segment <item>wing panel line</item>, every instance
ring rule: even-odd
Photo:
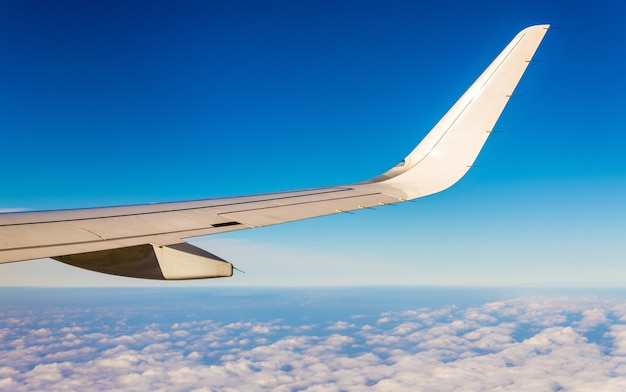
[[[34,221],[15,223],[1,223],[0,227],[22,226],[36,224],[73,222],[107,218],[117,218],[133,216],[152,215],[152,214],[199,210],[205,208],[216,208],[241,205],[267,201],[286,200],[307,196],[314,196],[354,190],[356,188],[344,187],[334,187],[332,191],[304,193],[284,197],[270,198],[277,193],[249,196],[255,198],[255,200],[244,201],[233,203],[215,204],[204,206],[183,207],[135,213],[128,213],[113,215],[98,215],[81,218],[72,218],[53,220],[48,220]],[[135,206],[125,206],[121,207],[117,206],[116,207],[88,208],[82,210],[86,212],[97,210],[116,209],[125,208]],[[11,213],[11,215],[22,214],[32,214],[56,212],[62,212],[65,210],[55,210],[51,211],[37,211],[31,212]],[[197,202],[207,202],[220,200],[222,199],[205,199]],[[182,203],[191,203],[189,202],[173,202],[173,204]],[[269,198],[256,199],[256,197],[265,197]],[[324,200],[342,199],[340,198],[333,198]],[[137,207],[144,207],[145,205],[137,205]],[[69,211],[78,211],[76,210],[66,210]],[[151,207],[156,205],[147,205]],[[165,205],[169,203],[161,203]]]

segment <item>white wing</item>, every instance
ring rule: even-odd
[[[240,197],[157,204],[57,211],[11,213],[0,214],[0,263],[48,257],[76,266],[110,274],[153,279],[190,279],[232,276],[232,265],[216,256],[184,242],[185,238],[264,226],[403,201],[437,193],[455,184],[471,167],[549,27],[545,24],[525,28],[508,45],[410,154],[397,166],[370,181],[349,185],[290,192]]]

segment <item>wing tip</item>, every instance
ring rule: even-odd
[[[550,24],[535,24],[537,25],[532,25],[525,28],[521,30],[518,34],[518,35],[522,35],[533,32],[538,32],[545,34],[549,29],[550,31]]]
[[[402,164],[365,183],[381,186],[406,194],[409,199],[437,193],[450,187],[465,175],[477,157],[489,134],[484,132],[493,128],[532,58],[550,26],[549,24],[537,24],[522,29],[508,44],[470,87],[405,159]]]

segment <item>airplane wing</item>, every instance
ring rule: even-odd
[[[115,207],[0,214],[0,263],[12,262],[49,257],[70,265],[110,274],[141,278],[166,280],[210,278],[231,276],[233,269],[231,264],[212,254],[185,242],[186,238],[264,226],[400,202],[433,194],[446,189],[458,181],[471,167],[549,27],[545,25],[535,25],[522,30],[505,48],[408,156],[393,168],[369,181],[348,185],[260,195],[181,202]]]

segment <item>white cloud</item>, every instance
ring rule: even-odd
[[[610,331],[605,334],[613,339],[614,344],[613,355],[626,355],[626,325],[620,324],[618,325],[614,325],[610,327]]]
[[[343,321],[338,321],[326,328],[329,330],[343,330],[356,327],[356,324]]]
[[[577,325],[580,329],[584,330],[588,330],[594,328],[600,324],[604,324],[608,322],[605,311],[597,308],[586,310],[582,312],[583,318]]]
[[[225,323],[207,320],[182,320],[131,326],[120,314],[115,325],[103,329],[91,321],[65,326],[59,317],[58,325],[49,321],[50,315],[3,329],[0,341],[0,388],[14,391],[82,389],[249,391],[268,390],[394,391],[517,390],[590,390],[617,391],[626,389],[626,325],[619,321],[625,305],[619,300],[610,301],[591,298],[524,297],[467,308],[418,309],[351,318],[351,322],[332,320],[298,327],[283,320],[264,322],[249,320]],[[603,337],[593,339],[587,334],[600,326],[609,328]]]

